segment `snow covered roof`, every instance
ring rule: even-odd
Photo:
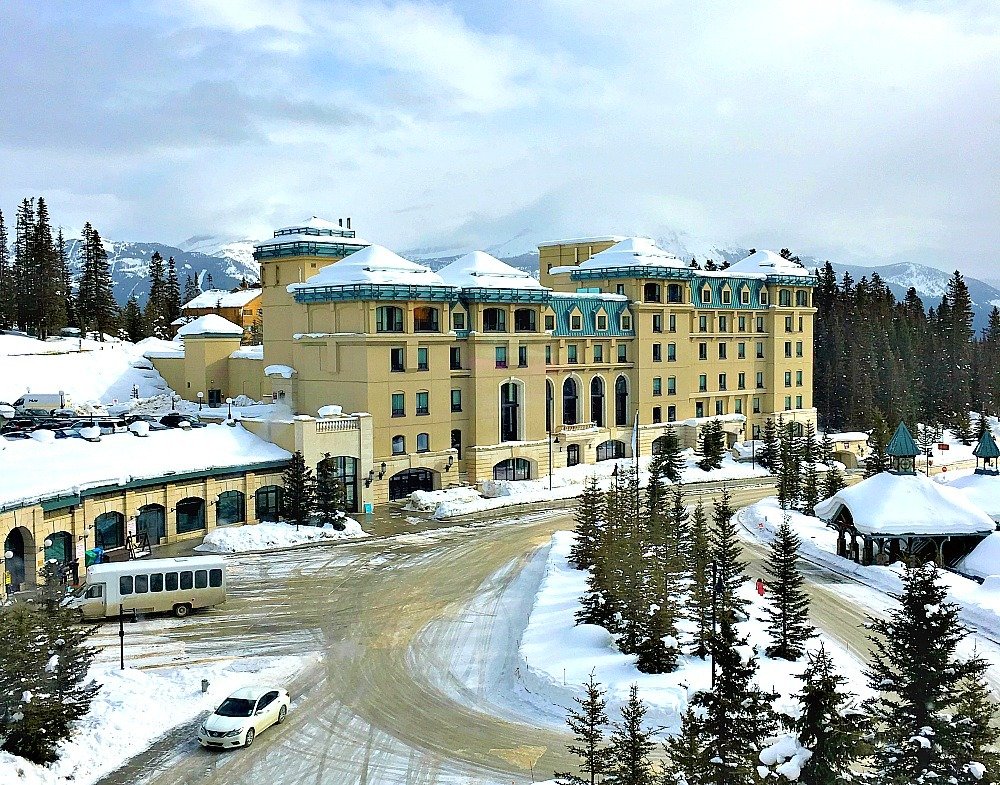
[[[177,335],[182,338],[188,337],[223,336],[242,336],[244,331],[242,327],[231,322],[216,314],[206,314],[190,322],[179,329]]]
[[[778,254],[768,250],[759,250],[730,266],[725,272],[732,275],[748,274],[753,275],[789,275],[810,278],[811,274],[806,268],[799,264],[786,259]]]
[[[182,306],[183,309],[206,308],[225,307],[236,308],[245,306],[256,298],[261,296],[262,290],[257,287],[233,292],[226,290],[206,290]]]
[[[240,359],[263,360],[263,345],[254,345],[250,346],[244,346],[230,354],[230,359]]]
[[[448,286],[442,278],[428,267],[407,260],[381,245],[371,245],[323,268],[304,282],[289,285],[287,289],[291,294],[298,290],[335,286],[348,286],[358,284],[391,284],[441,287]]]
[[[357,237],[352,229],[339,225],[327,220],[314,216],[300,223],[277,229],[272,238],[254,243],[254,248],[259,249],[301,242],[320,244],[348,245],[360,247],[369,246],[368,242]]]
[[[611,242],[615,243],[627,239],[623,236],[615,235],[608,235],[606,236],[586,237],[582,238],[547,241],[538,244],[539,248],[559,246],[564,245],[587,244],[606,242]]]
[[[98,443],[74,438],[43,441],[32,439],[9,441],[0,439],[0,460],[5,468],[0,474],[0,508],[25,506],[46,499],[79,494],[84,491],[108,486],[119,487],[138,480],[152,480],[163,476],[215,470],[226,471],[243,467],[286,460],[291,456],[287,451],[254,435],[240,426],[213,425],[197,429],[172,429],[151,432],[143,439],[129,433],[103,435]]]
[[[815,506],[816,515],[827,522],[832,521],[846,506],[857,530],[864,534],[894,535],[969,534],[987,534],[995,529],[994,521],[981,509],[956,490],[933,481],[923,475],[897,475],[883,472],[842,490]]]
[[[960,573],[967,575],[974,575],[985,579],[1000,574],[1000,532],[996,532],[989,535],[955,565],[955,569]]]
[[[333,222],[314,215],[309,218],[301,222],[289,226],[278,228],[278,232],[310,228],[324,230],[333,230],[338,231],[345,228]]]
[[[903,422],[900,422],[893,436],[886,447],[886,454],[893,457],[914,457],[920,454],[920,450],[915,443],[909,431]]]
[[[675,255],[658,247],[650,238],[638,237],[632,237],[621,240],[609,248],[594,255],[579,265],[578,269],[598,269],[620,267],[646,266],[687,268],[687,264]]]
[[[527,272],[514,267],[482,251],[475,251],[458,258],[437,272],[446,284],[464,288],[515,289],[530,289],[541,290],[545,288]]]
[[[264,368],[264,372],[265,376],[277,376],[285,379],[289,379],[296,374],[296,370],[290,366],[278,364],[273,364]]]
[[[968,501],[981,509],[993,519],[1000,522],[1000,476],[993,474],[984,474],[974,473],[962,476],[955,476],[949,473],[936,476],[936,481],[955,491],[960,494]],[[996,574],[1000,574],[999,564]]]
[[[840,432],[838,433],[831,433],[827,434],[831,440],[835,442],[852,441],[868,441],[869,435],[864,432]]]
[[[1000,458],[1000,451],[992,434],[989,430],[985,430],[973,452],[974,457],[986,460]]]

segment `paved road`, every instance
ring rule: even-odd
[[[486,632],[462,640],[470,657],[485,660],[501,651],[491,627],[491,604],[553,532],[569,525],[567,512],[532,514],[495,522],[384,536],[354,543],[236,559],[232,568],[230,598],[224,608],[198,614],[183,622],[159,620],[131,625],[128,639],[133,643],[156,643],[143,663],[150,666],[252,654],[297,654],[320,651],[325,659],[291,685],[295,708],[285,725],[269,731],[250,749],[227,753],[205,752],[191,742],[196,725],[175,730],[146,753],[103,781],[106,785],[218,783],[486,783],[501,785],[526,783],[571,766],[565,752],[566,734],[550,726],[537,727],[497,708],[485,683],[458,698],[442,687],[442,669],[451,668],[456,633],[440,634],[443,620],[465,620],[472,601]],[[859,652],[866,647],[861,614],[838,594],[839,578],[816,568],[807,573],[818,624]],[[767,488],[738,490],[734,504],[745,504],[771,492]],[[759,553],[750,549],[751,571],[760,572]],[[104,628],[102,639],[115,643],[112,629]],[[413,667],[413,663],[434,663],[435,668]]]

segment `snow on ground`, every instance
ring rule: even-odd
[[[444,519],[467,514],[496,510],[523,504],[572,499],[582,494],[587,479],[594,475],[603,489],[610,488],[616,465],[631,465],[634,459],[627,458],[555,469],[552,474],[550,491],[548,474],[532,480],[488,480],[482,483],[479,493],[467,486],[412,494],[408,508],[433,513],[435,518]],[[720,469],[707,472],[697,467],[697,457],[692,449],[683,451],[685,467],[682,471],[681,484],[769,476],[765,469],[738,462],[728,455],[724,457]],[[640,485],[645,486],[648,482],[651,456],[639,458]]]
[[[970,553],[957,563],[956,568],[961,574],[972,575],[982,578],[1000,575],[1000,532],[995,532],[987,537]]]
[[[202,543],[195,548],[196,551],[219,553],[242,553],[274,550],[308,543],[325,542],[348,539],[354,539],[368,536],[356,520],[345,517],[343,521],[345,528],[338,531],[328,524],[321,526],[302,526],[281,522],[266,522],[214,529],[207,534]]]
[[[27,392],[44,393],[65,392],[75,406],[98,402],[111,403],[114,399],[125,401],[131,398],[133,387],[138,386],[140,398],[164,393],[168,389],[162,377],[142,355],[150,346],[145,342],[135,344],[111,339],[103,343],[87,339],[55,338],[43,341],[24,336],[0,334],[0,355],[3,371],[0,375],[0,400],[12,402]]]
[[[955,490],[967,500],[979,508],[996,521],[1000,521],[1000,476],[987,474],[975,474],[973,469],[968,469],[940,474],[934,477],[935,481]]]
[[[575,615],[586,586],[587,573],[573,568],[567,560],[574,535],[569,532],[558,532],[553,536],[548,554],[545,575],[538,590],[528,624],[521,641],[520,652],[525,661],[524,681],[530,691],[546,696],[554,703],[566,706],[573,695],[582,696],[582,684],[593,670],[596,678],[607,690],[609,714],[616,719],[620,707],[628,698],[631,684],[638,685],[640,696],[648,707],[647,722],[650,727],[662,727],[669,735],[679,731],[681,716],[693,692],[710,687],[710,663],[688,655],[681,656],[677,671],[667,674],[642,674],[635,666],[636,656],[622,654],[614,645],[613,637],[604,628],[593,625],[575,625]],[[796,706],[792,696],[802,684],[795,678],[805,667],[805,659],[793,663],[759,656],[756,681],[762,688],[780,693],[775,705],[779,710],[790,711]],[[740,634],[747,636],[749,645],[762,653],[768,641],[763,624],[756,620],[763,616],[764,601],[756,595],[752,582],[748,582],[741,594],[751,602],[748,621],[740,625]],[[840,672],[848,678],[856,691],[864,691],[861,663],[832,638],[821,635],[810,643],[811,650],[823,643],[835,661]]]
[[[120,766],[131,757],[143,751],[167,731],[215,708],[228,694],[242,687],[259,684],[284,686],[299,672],[317,661],[316,656],[246,657],[235,660],[219,661],[178,668],[142,670],[130,668],[119,670],[116,664],[94,664],[90,676],[103,686],[93,702],[89,713],[79,721],[70,740],[60,746],[60,759],[49,767],[36,765],[0,750],[0,785],[54,785],[71,781],[77,785],[89,785]],[[210,685],[207,694],[201,691],[201,679],[207,679]]]
[[[5,468],[0,474],[0,506],[22,506],[40,499],[75,493],[85,489],[103,486],[121,486],[132,480],[154,478],[194,471],[236,468],[268,462],[288,461],[291,454],[276,445],[259,438],[240,426],[210,425],[199,429],[171,429],[151,432],[143,439],[130,432],[100,436],[98,443],[76,438],[42,440],[36,438],[13,441],[0,439],[0,462]]]

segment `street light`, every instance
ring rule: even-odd
[[[197,395],[199,406],[199,412],[201,412],[203,404],[204,394],[203,392],[198,392]]]
[[[233,399],[227,396],[226,401],[228,408],[228,419],[232,420],[232,409]]]

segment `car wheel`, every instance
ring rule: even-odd
[[[287,713],[287,706],[282,705],[279,710],[277,721],[278,724],[282,724],[285,721]]]
[[[191,609],[190,605],[184,603],[175,605],[173,609],[174,615],[178,618],[183,618],[187,617],[190,613]]]
[[[252,726],[246,733],[245,742],[245,747],[250,747],[254,741],[255,735],[255,730]]]

